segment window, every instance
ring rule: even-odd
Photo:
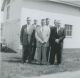
[[[72,25],[66,24],[65,24],[66,36],[67,36],[71,37],[72,35]]]
[[[10,2],[10,0],[7,0],[7,6]]]
[[[9,19],[10,15],[10,6],[8,6],[7,9],[6,19]]]

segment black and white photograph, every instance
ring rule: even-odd
[[[0,78],[80,78],[80,0],[0,0],[0,44]]]

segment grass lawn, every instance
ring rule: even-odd
[[[45,74],[51,74],[63,72],[70,71],[75,71],[80,70],[80,49],[73,49],[75,50],[72,49],[70,50],[64,50],[63,53],[63,60],[62,64],[58,66],[56,65],[43,65],[29,64],[26,63],[24,64],[21,63],[21,54],[19,53],[9,53],[11,52],[8,53],[0,52],[1,58],[0,57],[1,64],[0,62],[1,67],[0,74],[0,78],[19,78],[31,76],[39,76]]]

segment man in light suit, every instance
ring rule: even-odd
[[[48,40],[49,40],[50,33],[50,29],[47,25],[46,27],[46,21],[47,20],[43,19],[41,21],[41,26],[37,32],[36,33],[37,47],[38,55],[38,59],[37,59],[39,63],[43,64],[47,64],[47,60],[46,56],[47,48],[49,44]],[[42,59],[41,57],[42,55]]]
[[[20,40],[23,47],[23,53],[22,58],[22,62],[25,63],[27,59],[29,62],[29,58],[31,50],[31,46],[30,41],[32,32],[31,21],[29,16],[26,21],[27,21],[27,24],[23,25],[21,29]]]

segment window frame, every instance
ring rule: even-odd
[[[65,24],[65,28],[66,36],[67,37],[73,38],[72,37],[73,33],[72,35],[73,29],[73,25],[69,24]],[[66,28],[66,26],[67,26],[67,27]]]

